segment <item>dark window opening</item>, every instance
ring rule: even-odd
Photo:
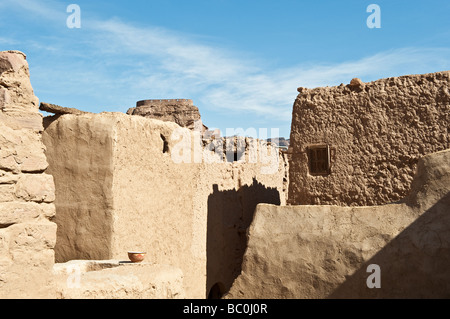
[[[244,137],[235,136],[230,138],[226,138],[226,140],[224,146],[224,150],[226,154],[226,161],[229,162],[235,162],[240,161],[243,157],[245,153],[246,149],[246,143]]]
[[[160,136],[163,141],[163,153],[167,153],[169,150],[169,148],[167,140],[164,135],[160,134]]]
[[[230,149],[226,150],[226,157],[228,162],[236,162],[241,160],[245,153],[245,147],[241,146],[236,146],[232,149]]]
[[[244,151],[227,151],[226,153],[226,157],[228,162],[236,162],[241,160],[243,155],[244,155]]]
[[[330,174],[330,148],[328,144],[323,146],[312,146],[308,147],[308,153],[310,173],[318,175],[325,175]]]

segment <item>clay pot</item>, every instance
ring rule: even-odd
[[[146,253],[147,252],[142,252],[130,251],[128,252],[128,256],[130,260],[130,261],[135,262],[140,262],[144,260]]]

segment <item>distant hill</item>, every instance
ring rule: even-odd
[[[268,138],[267,141],[276,144],[278,146],[284,146],[289,147],[290,141],[289,139],[285,139],[284,137],[279,137],[277,138]]]

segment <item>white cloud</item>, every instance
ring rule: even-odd
[[[0,37],[0,44],[7,45],[17,45],[19,44],[19,40],[18,42],[17,40],[5,37]]]
[[[51,0],[48,0],[45,2],[33,0],[3,0],[3,6],[16,10],[23,14],[24,13],[32,14],[33,16],[41,18],[46,20],[46,22],[51,21],[55,22],[64,21],[65,24],[67,15],[65,12],[65,7],[64,3],[59,2]]]
[[[97,23],[97,31],[101,32],[106,45],[106,52],[131,52],[149,63],[148,71],[140,70],[141,78],[137,87],[147,88],[153,92],[160,92],[169,96],[175,92],[186,92],[200,97],[201,103],[213,109],[247,112],[260,116],[289,121],[291,116],[291,110],[298,86],[310,87],[332,85],[337,85],[341,82],[348,83],[354,77],[359,77],[365,80],[373,80],[384,77],[406,74],[420,70],[434,72],[433,67],[449,67],[450,49],[429,49],[407,48],[383,52],[355,61],[348,61],[331,65],[296,66],[288,69],[274,70],[266,70],[250,60],[241,58],[235,53],[203,44],[197,43],[186,36],[157,28],[138,28],[119,21],[111,20]]]

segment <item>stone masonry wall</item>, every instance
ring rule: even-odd
[[[34,95],[30,82],[28,64],[23,53],[16,51],[0,51],[0,298],[43,298],[52,296],[52,269],[54,262],[54,248],[56,237],[56,224],[51,221],[55,213],[53,202],[55,198],[55,190],[52,176],[44,173],[48,165],[44,152],[45,148],[41,140],[42,128],[42,116],[38,110],[38,100]]]
[[[368,83],[364,83],[355,79],[348,85],[310,89],[298,88],[300,93],[294,103],[290,142],[292,149],[290,171],[289,204],[378,205],[398,201],[408,193],[418,159],[424,155],[445,149],[450,147],[448,135],[450,107],[450,71],[429,74],[412,75],[383,79]],[[329,175],[314,175],[309,172],[308,147],[316,144],[331,145],[331,170]]]

